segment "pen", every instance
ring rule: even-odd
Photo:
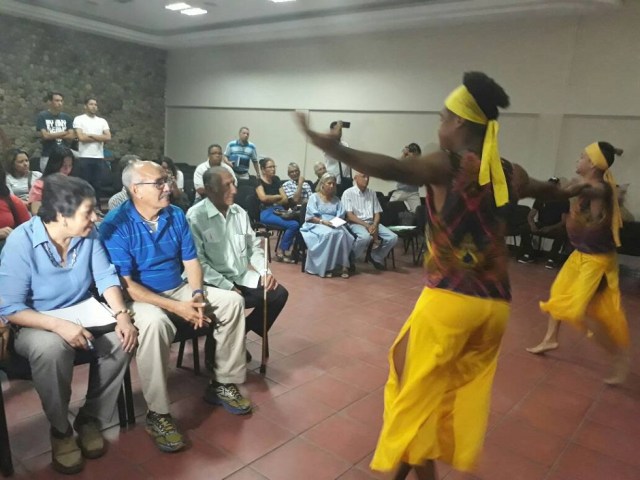
[[[90,339],[86,338],[88,350],[94,350],[94,346]],[[75,323],[83,328],[82,323],[81,323],[80,319],[77,318],[75,322],[77,322]]]

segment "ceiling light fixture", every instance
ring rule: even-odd
[[[271,2],[276,3],[282,3],[295,1],[297,0],[270,0]]]
[[[180,13],[182,14],[190,16],[202,15],[207,13],[207,10],[200,8],[187,8],[189,9],[181,10]]]
[[[178,3],[174,3],[166,5],[165,8],[166,9],[174,11],[178,10],[182,10],[191,8],[191,4],[190,6],[189,4],[182,2]]]

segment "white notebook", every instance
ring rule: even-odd
[[[116,323],[112,315],[113,313],[108,307],[92,297],[75,305],[68,307],[46,311],[41,311],[40,313],[67,320],[80,325],[85,328],[91,328],[102,327]]]
[[[346,224],[346,221],[339,217],[333,217],[329,222],[332,226],[336,228]]]

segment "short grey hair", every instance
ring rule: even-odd
[[[216,194],[220,189],[222,182],[222,175],[226,174],[232,177],[231,173],[225,168],[220,166],[215,166],[217,167],[212,167],[206,170],[203,175],[203,183],[206,188],[209,184],[213,190]]]
[[[337,179],[336,176],[328,172],[326,172],[326,173],[322,175],[318,181],[316,188],[316,192],[320,192],[322,188],[327,181],[332,180],[336,183]]]
[[[314,164],[314,173],[318,174],[317,173],[317,171],[319,167],[324,166],[326,169],[326,164],[324,162],[320,161],[319,161]]]
[[[288,169],[294,167],[300,170],[300,168],[298,164],[294,162],[290,162],[288,165]]]
[[[158,168],[162,168],[158,163],[146,160],[133,160],[126,166],[122,173],[122,182],[123,186],[127,189],[127,191],[131,196],[131,186],[135,183],[141,180],[141,178],[138,172],[140,168],[146,165],[150,165]]]

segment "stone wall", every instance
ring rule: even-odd
[[[99,114],[109,122],[113,140],[105,146],[117,157],[127,153],[135,153],[145,158],[156,158],[163,152],[164,142],[166,55],[165,51],[5,15],[0,15],[0,126],[15,146],[23,148],[31,154],[39,154],[40,145],[35,135],[35,118],[38,112],[47,108],[43,100],[47,91],[56,90],[64,94],[64,111],[73,117],[82,113],[85,95],[92,94],[98,98]]]

